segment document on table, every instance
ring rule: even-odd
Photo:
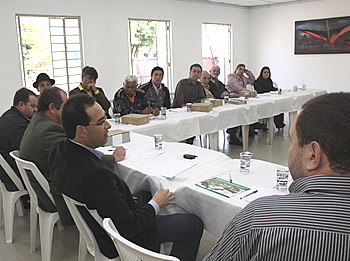
[[[152,158],[159,155],[163,153],[161,150],[157,150],[153,148],[155,147],[146,146],[139,149],[129,151],[126,153],[126,157],[125,159],[133,162],[140,161],[146,159]]]
[[[147,170],[153,175],[158,176],[162,176],[168,178],[173,178],[179,174],[191,168],[196,165],[196,163],[183,159],[172,159],[163,162]]]

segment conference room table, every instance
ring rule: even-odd
[[[174,192],[176,199],[176,205],[171,205],[161,210],[161,214],[168,214],[189,212],[197,215],[203,220],[206,230],[218,238],[222,233],[227,223],[245,206],[252,200],[262,196],[288,193],[274,189],[276,182],[276,169],[284,166],[254,159],[254,154],[251,164],[251,171],[247,174],[240,174],[239,159],[233,159],[220,152],[182,143],[172,142],[163,142],[163,149],[159,151],[154,148],[154,142],[153,138],[135,133],[131,133],[131,141],[126,143],[122,144],[127,150],[126,158],[115,165],[115,173],[125,181],[133,192],[144,190],[154,193],[160,188],[167,188]],[[200,182],[215,177],[219,177],[229,182],[231,176],[232,182],[249,188],[249,190],[236,194],[229,198],[197,186]],[[111,154],[113,149],[109,147],[102,147],[98,149],[106,154]],[[183,154],[191,154],[197,156],[194,160],[183,159]],[[243,199],[240,198],[257,189],[258,192]]]
[[[216,107],[210,112],[187,112],[186,108],[167,109],[167,118],[163,120],[158,117],[154,117],[148,124],[140,125],[115,124],[113,119],[109,120],[112,126],[111,130],[116,129],[121,129],[149,136],[156,134],[162,134],[164,140],[169,142],[174,141],[178,142],[194,136],[203,135],[208,135],[209,139],[209,148],[217,151],[218,145],[218,131],[224,130],[233,127],[242,126],[243,151],[248,150],[248,135],[249,125],[256,122],[260,119],[268,118],[268,126],[269,130],[273,130],[273,117],[281,113],[289,113],[290,126],[296,117],[297,113],[305,102],[316,96],[326,93],[326,90],[309,89],[304,91],[300,90],[296,92],[289,90],[285,90],[281,95],[269,93],[259,95],[255,98],[249,98],[247,104],[237,105],[232,104]],[[274,131],[269,131],[269,139],[268,143],[272,145],[273,135]]]

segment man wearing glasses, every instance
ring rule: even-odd
[[[150,198],[142,197],[135,201],[126,183],[118,177],[117,173],[107,167],[101,159],[104,154],[94,149],[106,143],[109,129],[111,125],[105,120],[104,111],[94,98],[84,95],[69,98],[63,109],[63,123],[68,139],[56,143],[51,149],[49,157],[49,164],[54,184],[64,194],[71,198],[87,205],[88,209],[96,209],[101,218],[110,217],[113,221],[121,235],[138,245],[154,251],[159,251],[161,242],[173,242],[172,255],[177,257],[184,261],[195,261],[203,229],[203,223],[198,217],[190,214],[177,214],[166,216],[157,216],[159,209],[175,203],[173,194],[167,189],[160,189]],[[101,252],[108,258],[115,258],[118,254],[110,238],[100,225],[98,225],[86,210],[81,210],[82,216],[94,234]],[[122,156],[125,156],[125,150],[121,150]]]

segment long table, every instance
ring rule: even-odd
[[[249,98],[248,103],[243,105],[232,105],[216,107],[209,113],[201,112],[192,112],[188,113],[185,108],[167,110],[167,120],[162,120],[158,119],[152,120],[147,124],[139,126],[120,124],[115,124],[111,119],[112,129],[122,129],[149,136],[156,134],[163,134],[164,141],[180,141],[195,136],[209,134],[209,145],[211,149],[217,150],[218,146],[218,131],[238,126],[242,126],[243,132],[243,150],[248,150],[248,126],[260,119],[269,118],[269,129],[273,130],[273,116],[283,113],[289,112],[290,125],[295,118],[297,113],[305,102],[316,96],[326,93],[326,90],[307,89],[309,90],[296,92],[290,91],[284,91],[281,95],[273,94],[268,94],[258,95],[257,98]],[[273,136],[273,131],[269,131],[269,144],[272,144]]]
[[[131,156],[147,154],[150,151],[154,150],[154,143],[153,138],[131,132],[131,141],[122,145],[128,150],[126,159],[116,164],[115,170],[117,175],[121,177],[128,185],[133,192],[144,190],[155,192],[160,188],[168,188],[174,192],[177,204],[168,207],[162,210],[161,214],[168,214],[186,212],[192,213],[197,215],[203,220],[206,230],[213,234],[214,236],[219,237],[227,223],[249,202],[240,198],[243,194],[239,194],[231,198],[227,198],[194,185],[199,182],[214,177],[220,177],[228,181],[230,172],[233,182],[254,189],[260,189],[256,196],[275,194],[282,193],[273,188],[276,182],[276,168],[282,166],[258,160],[252,160],[251,169],[250,173],[242,175],[239,171],[239,160],[230,158],[222,153],[182,143],[168,142],[164,142],[162,154],[138,160]],[[169,163],[169,168],[163,167],[165,175],[170,171],[171,165],[175,161],[180,165],[184,165],[190,162],[195,165],[179,174],[173,178],[167,178],[155,173],[155,169],[160,166]],[[189,153],[198,156],[195,160],[187,160],[183,159],[183,154]],[[110,153],[109,147],[99,148],[105,153]]]

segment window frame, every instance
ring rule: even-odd
[[[171,21],[169,20],[156,19],[136,18],[128,18],[128,37],[129,59],[129,68],[130,74],[134,74],[133,67],[133,59],[131,51],[131,21],[138,21],[159,22],[165,22],[166,24],[166,51],[167,59],[166,64],[167,62],[167,68],[162,69],[166,69],[167,77],[167,81],[165,84],[168,88],[170,92],[173,90],[173,74],[172,67],[173,69],[172,62],[172,48]],[[134,75],[138,77],[136,74]]]
[[[27,86],[26,75],[26,70],[24,60],[23,48],[22,41],[22,34],[21,23],[20,21],[21,17],[40,17],[48,19],[49,27],[50,48],[51,58],[52,72],[52,76],[55,80],[56,77],[66,77],[66,86],[68,92],[77,86],[71,86],[71,83],[69,81],[69,77],[73,75],[69,73],[69,69],[73,67],[68,67],[68,61],[72,59],[68,59],[68,55],[69,51],[67,49],[66,19],[77,19],[78,23],[79,34],[80,56],[80,73],[84,65],[83,42],[82,33],[81,18],[80,16],[58,15],[27,14],[17,13],[15,15],[17,36],[18,40],[18,46],[20,54],[20,58],[22,79],[22,83],[27,89],[33,86]],[[65,66],[66,67],[60,68],[54,66],[54,52],[52,46],[52,36],[56,35],[51,33],[52,28],[57,26],[51,25],[50,19],[62,19],[63,37],[64,39],[63,46],[64,44]],[[59,76],[55,75],[55,69],[65,69],[65,76]],[[56,82],[55,86],[60,87],[64,84],[57,84]]]

